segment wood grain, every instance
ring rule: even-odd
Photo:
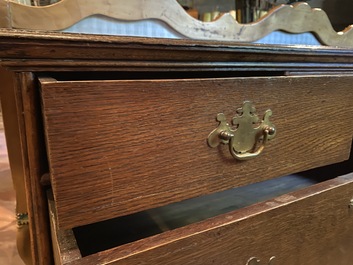
[[[21,96],[21,106],[23,114],[21,119],[25,136],[25,146],[22,147],[26,169],[25,172],[25,180],[29,212],[31,219],[30,225],[32,238],[32,243],[34,247],[35,259],[33,259],[34,264],[50,264],[52,261],[52,250],[50,246],[50,229],[48,219],[48,210],[46,193],[40,182],[44,173],[48,172],[45,146],[40,109],[40,101],[39,90],[35,81],[35,76],[31,73],[18,73],[17,78],[18,92]]]
[[[353,174],[348,174],[313,186],[309,188],[284,195],[271,200],[260,203],[197,223],[119,247],[100,252],[71,262],[62,263],[66,265],[97,264],[112,264],[121,265],[140,264],[169,265],[192,264],[209,265],[213,264],[238,265],[244,265],[252,257],[257,257],[263,261],[267,261],[274,255],[276,264],[297,265],[314,265],[331,264],[344,265],[349,264],[353,257],[353,253],[350,251],[353,245],[353,221],[352,208],[348,207],[353,195]]]
[[[8,148],[8,155],[12,179],[16,195],[16,213],[25,213],[29,212],[29,208],[27,198],[27,191],[25,182],[26,170],[22,149],[25,139],[23,124],[20,113],[22,113],[21,97],[19,92],[20,86],[16,79],[16,75],[0,67],[0,82],[1,84],[0,95],[3,119],[5,130],[6,141]],[[35,235],[25,227],[24,229],[18,230],[17,237],[17,245],[19,254],[24,261],[29,264],[38,257],[36,242],[34,242]],[[32,221],[33,215],[29,215],[30,221]]]
[[[17,71],[77,71],[81,70],[128,71],[177,71],[181,72],[190,71],[253,71],[262,70],[271,71],[293,69],[319,69],[353,70],[353,50],[341,49],[329,47],[322,47],[313,49],[308,47],[276,47],[268,45],[244,44],[227,42],[191,40],[169,40],[108,36],[94,36],[75,34],[67,34],[51,32],[41,32],[0,29],[0,51],[1,65]]]
[[[65,228],[87,224],[167,204],[189,198],[280,176],[341,161],[348,159],[352,137],[353,125],[350,119],[353,109],[351,87],[352,77],[327,76],[323,77],[285,77],[183,80],[60,82],[43,80],[41,84],[50,169],[54,194],[57,206],[59,226]],[[215,150],[208,147],[206,141],[208,134],[218,125],[215,118],[218,113],[224,112],[230,121],[244,100],[251,100],[256,106],[260,116],[270,107],[273,112],[272,122],[276,125],[279,134],[270,142],[261,156],[251,161],[238,162],[233,159],[224,145]]]
[[[326,13],[322,10],[318,9],[311,9],[307,3],[301,3],[294,5],[284,5],[278,6],[270,11],[267,15],[254,23],[246,24],[239,24],[230,14],[226,14],[213,22],[202,22],[188,15],[178,3],[176,0],[151,0],[147,1],[141,0],[131,0],[127,3],[122,0],[108,0],[103,3],[91,0],[63,0],[54,5],[42,7],[31,7],[12,2],[8,2],[8,9],[4,15],[11,14],[11,27],[19,29],[52,30],[61,30],[69,27],[81,20],[87,17],[97,14],[103,15],[125,21],[132,21],[148,19],[154,19],[162,21],[187,38],[195,39],[222,40],[242,42],[252,42],[262,38],[276,30],[281,30],[292,33],[314,32],[322,43],[330,46],[343,47],[353,47],[353,36],[350,26],[342,32],[337,33],[333,28]]]
[[[89,157],[92,162],[94,157],[106,153],[98,148],[111,147],[106,150],[108,162],[120,162],[112,167],[115,179],[129,187],[121,193],[126,199],[130,190],[144,191],[161,187],[160,183],[144,182],[152,173],[161,177],[160,181],[169,180],[171,198],[161,199],[168,187],[163,187],[154,194],[160,196],[157,202],[148,197],[143,208],[183,199],[181,187],[187,185],[188,196],[212,192],[204,187],[209,184],[216,189],[224,189],[229,186],[255,181],[251,176],[247,180],[244,175],[222,170],[224,161],[240,172],[256,176],[256,181],[285,171],[283,161],[287,159],[289,171],[346,159],[352,136],[352,94],[351,90],[353,62],[353,50],[322,47],[314,49],[305,47],[276,47],[265,45],[249,45],[227,42],[184,40],[166,40],[84,35],[0,29],[0,65],[16,72],[0,71],[2,106],[7,105],[5,119],[10,159],[14,181],[19,181],[19,211],[29,211],[31,222],[37,220],[30,232],[33,245],[22,249],[34,253],[33,264],[50,264],[48,226],[40,181],[41,173],[45,170],[47,154],[43,150],[43,138],[41,124],[41,108],[38,103],[36,76],[45,73],[49,76],[66,75],[62,80],[94,79],[93,74],[109,79],[123,79],[127,72],[131,72],[131,78],[156,78],[160,71],[181,79],[189,76],[190,72],[211,76],[215,72],[248,77],[225,81],[227,85],[221,89],[224,81],[211,79],[205,83],[201,80],[78,82],[48,83],[46,88],[64,101],[51,100],[52,106],[65,106],[68,112],[53,108],[53,115],[64,116],[51,124],[56,126],[67,125],[67,130],[58,131],[57,140],[64,132],[68,146],[70,133],[76,131],[84,137],[71,139],[91,148],[102,143]],[[273,252],[269,244],[279,238],[278,252],[292,254],[298,244],[303,261],[297,262],[290,256],[287,264],[310,264],[350,264],[352,225],[346,220],[338,200],[345,200],[352,188],[349,184],[348,191],[337,189],[295,207],[283,208],[277,212],[280,220],[270,226],[273,217],[253,219],[254,214],[266,211],[266,205],[254,206],[233,214],[220,216],[211,220],[173,231],[86,258],[83,264],[96,264],[115,261],[125,264],[151,263],[156,264],[197,264],[198,260],[204,265],[214,260],[216,264],[227,264],[239,257],[235,263],[245,264],[250,255],[255,255],[265,262]],[[243,99],[253,100],[260,114],[269,107],[275,111],[274,122],[280,129],[276,139],[271,142],[260,160],[273,162],[272,150],[280,154],[279,165],[271,168],[259,163],[251,169],[245,164],[234,166],[227,159],[228,152],[224,146],[219,150],[205,148],[206,136],[216,125],[214,118],[219,111],[225,111],[229,120]],[[90,192],[110,191],[106,166],[98,161],[92,170],[103,169],[95,180],[94,174],[88,175],[88,183],[97,183],[80,192],[87,182],[84,176],[71,186],[68,181],[65,188],[75,201],[98,203],[111,207],[110,203],[120,192],[111,197],[110,193],[92,199]],[[290,68],[294,73],[310,74],[324,71],[335,72],[335,77],[311,77],[294,79],[258,77],[262,75],[273,75]],[[101,218],[116,217],[112,208],[96,209],[79,208],[90,223],[102,212]],[[154,160],[171,163],[184,162],[191,154],[184,155],[188,150],[197,151],[198,142],[204,147],[202,156],[186,161],[186,166],[165,167],[162,163],[155,168]],[[115,144],[125,138],[119,138],[117,142],[107,141],[122,136],[133,141],[122,148],[145,147],[133,150],[135,155],[120,154]],[[251,249],[258,237],[266,250],[236,255],[241,244]],[[61,158],[66,167],[78,168],[83,158],[77,149],[78,164],[64,154]],[[235,223],[226,230],[216,230],[232,220],[256,220],[243,226]],[[218,169],[211,164],[191,166],[195,159],[206,161],[217,158]],[[141,129],[154,124],[160,125],[155,135]],[[165,172],[187,172],[194,174],[168,177]],[[122,178],[131,172],[135,174],[135,182]],[[120,114],[116,117],[111,102],[117,103]],[[121,166],[120,157],[125,157],[127,171]],[[172,153],[165,148],[181,143]],[[324,190],[334,187],[339,182],[329,182]],[[295,241],[299,230],[305,241]],[[234,182],[218,177],[223,175],[240,182]],[[153,152],[168,155],[152,158]],[[219,251],[223,243],[229,254]],[[326,235],[330,237],[327,244],[321,244]],[[105,113],[100,121],[93,115]],[[140,142],[142,135],[152,142]],[[219,170],[214,178],[209,177],[212,171]],[[104,134],[94,135],[93,127]],[[138,197],[135,201],[125,202],[130,206],[137,203]],[[316,236],[320,229],[325,229],[323,235]],[[84,107],[81,113],[75,112],[77,107]],[[77,123],[70,123],[79,117],[84,117]],[[112,131],[105,131],[106,125],[111,125]],[[281,234],[269,234],[281,228]],[[128,125],[130,134],[122,132]],[[136,162],[150,166],[141,168]],[[81,219],[72,225],[87,222]],[[288,158],[293,152],[298,158]],[[139,172],[147,172],[138,179]],[[313,218],[305,218],[306,214],[312,214]],[[85,132],[93,141],[87,141]],[[58,178],[60,185],[66,180]],[[297,193],[296,198],[300,197],[305,193]],[[176,132],[178,137],[169,137]],[[286,135],[292,136],[291,140],[286,139]],[[300,153],[303,162],[298,162]],[[25,198],[28,194],[28,209]],[[322,189],[316,189],[318,196]],[[235,242],[239,246],[230,247]],[[102,186],[99,178],[103,176]],[[27,180],[26,190],[23,184]],[[223,231],[227,236],[224,240]]]
[[[284,177],[269,180],[225,191],[190,199],[130,215],[116,218],[101,222],[73,229],[82,256],[86,256],[116,247],[158,234],[205,220],[220,215],[227,213],[261,202],[276,198],[280,196],[318,183],[353,171],[353,165],[351,160],[317,169],[311,170],[297,174],[288,175]]]
[[[54,264],[65,264],[74,260],[81,259],[82,257],[79,250],[72,230],[58,230],[57,223],[56,225],[57,220],[55,208],[55,205],[51,191],[49,189],[48,193],[48,202],[50,221],[52,241],[53,248]]]
[[[14,73],[8,72],[0,67],[0,80],[2,81],[1,94],[5,129],[8,148],[9,159],[14,186],[16,193],[16,213],[29,213],[29,225],[30,229],[20,229],[18,232],[18,243],[19,253],[24,261],[28,264],[50,264],[51,260],[51,250],[49,246],[50,239],[48,222],[47,221],[46,200],[39,182],[43,169],[47,172],[45,155],[43,151],[44,144],[39,142],[44,139],[39,130],[41,119],[37,116],[41,114],[38,108],[39,98],[38,89],[36,89],[33,80],[33,75],[29,74]]]

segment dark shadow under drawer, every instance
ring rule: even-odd
[[[343,163],[282,177],[184,201],[153,209],[85,226],[77,227],[72,230],[63,230],[53,227],[58,242],[55,248],[61,257],[57,257],[59,264],[107,264],[136,264],[145,257],[152,260],[141,264],[212,264],[210,260],[220,260],[218,264],[222,264],[223,257],[228,255],[233,264],[246,264],[246,257],[250,258],[254,255],[263,255],[268,253],[290,264],[330,264],[325,262],[339,254],[333,251],[331,255],[322,257],[316,256],[319,251],[330,251],[326,249],[333,244],[343,244],[343,247],[353,246],[353,238],[349,237],[353,223],[353,213],[349,208],[350,201],[353,197],[353,164],[351,160]],[[297,263],[294,253],[283,251],[290,246],[279,246],[272,238],[272,234],[286,239],[290,244],[294,244],[303,257],[312,257],[316,263]],[[328,236],[330,237],[315,249],[307,250],[314,242]],[[55,215],[55,203],[50,199],[52,215]],[[217,252],[212,250],[213,240],[216,244]],[[51,222],[55,227],[55,216]],[[340,259],[347,259],[344,254]],[[173,263],[172,260],[183,260]],[[277,229],[281,231],[282,235],[278,233]],[[162,255],[163,249],[167,252]],[[195,250],[190,252],[189,248]]]

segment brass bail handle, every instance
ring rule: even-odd
[[[228,144],[231,155],[236,159],[241,160],[246,160],[254,158],[261,154],[267,142],[275,137],[276,133],[276,129],[269,119],[272,114],[272,110],[266,110],[262,120],[260,121],[256,113],[256,109],[250,101],[244,101],[242,107],[237,110],[237,114],[233,117],[232,122],[233,127],[229,125],[224,114],[220,112],[217,116],[217,120],[219,123],[218,127],[211,132],[208,137],[208,143],[210,147],[214,148],[221,144]]]

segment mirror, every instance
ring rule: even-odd
[[[233,1],[225,0],[178,0],[178,1],[190,15],[202,21],[207,22],[215,20],[224,13],[230,12],[237,21],[241,23],[250,23],[257,20],[266,14],[272,8],[282,4],[293,4],[297,2],[306,2],[313,8],[321,8],[326,12],[333,26],[336,31],[341,31],[349,25],[353,24],[353,18],[352,14],[353,8],[353,0],[309,0],[305,1],[291,0],[231,0]]]

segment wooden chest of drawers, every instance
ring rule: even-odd
[[[74,81],[40,80],[43,98],[43,109],[52,184],[58,213],[60,227],[69,228],[121,216],[202,195],[256,182],[341,161],[348,158],[352,135],[353,125],[350,121],[353,110],[351,88],[353,77],[326,77],[277,77],[162,80],[116,81]],[[222,112],[231,117],[246,99],[257,103],[256,107],[264,112],[269,107],[273,113],[271,118],[279,132],[261,156],[251,161],[237,163],[226,148],[211,149],[207,144],[207,136],[218,125],[215,120],[216,114]],[[333,124],[335,129],[328,130]]]
[[[0,32],[1,64],[12,72],[14,83],[4,88],[15,100],[17,124],[9,127],[8,135],[17,130],[21,147],[18,153],[23,162],[30,221],[33,258],[37,264],[51,264],[49,222],[56,264],[233,264],[266,264],[271,260],[277,264],[348,264],[353,258],[353,211],[350,206],[353,195],[353,176],[351,148],[353,133],[352,115],[353,111],[353,52],[349,50],[325,48],[316,49],[244,45],[214,42],[83,36],[66,34],[46,34],[4,31]],[[241,128],[239,121],[247,113],[250,121],[247,125],[250,129],[229,147],[229,141],[217,136],[222,144],[212,149],[207,140],[215,129],[228,123],[235,131]],[[245,155],[235,147],[248,140],[249,135],[268,117],[276,130],[271,134],[256,133],[254,142],[246,153],[253,154],[267,142],[259,156],[245,161],[234,160],[232,150],[240,156]],[[270,118],[263,114],[269,109],[273,112]],[[222,112],[227,120],[217,117]],[[256,109],[247,106],[250,100]]]

